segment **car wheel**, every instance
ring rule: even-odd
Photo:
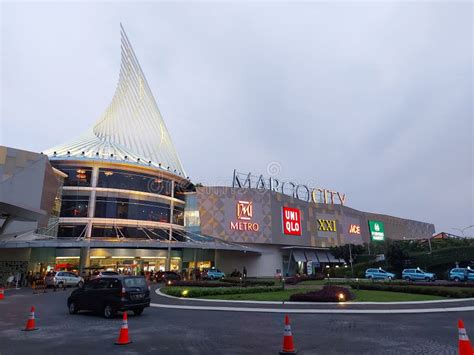
[[[460,282],[460,278],[459,277],[455,277],[454,280],[456,282]]]
[[[409,282],[412,280],[410,279],[412,278],[408,277],[403,278],[405,279],[405,281]]]
[[[392,281],[392,277],[390,276],[389,275],[387,279],[390,281]]]
[[[137,309],[133,309],[133,313],[137,316],[139,316],[143,313],[144,309],[143,308],[139,308]]]
[[[77,285],[77,287],[82,288],[83,284],[84,285],[83,281],[79,281]]]
[[[106,304],[104,307],[103,312],[103,316],[108,319],[113,318],[115,314],[115,312],[111,305],[110,304]]]
[[[80,310],[77,307],[76,303],[73,301],[72,300],[69,304],[69,313],[71,314],[75,314]]]
[[[59,282],[57,286],[57,287],[62,288],[64,287],[64,283],[63,282]]]

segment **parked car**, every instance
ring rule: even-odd
[[[63,287],[72,286],[76,286],[81,287],[84,283],[84,279],[81,277],[71,272],[63,271],[52,271],[47,274],[44,279],[46,286]]]
[[[224,273],[219,270],[215,268],[210,268],[212,269],[205,270],[202,274],[203,279],[215,280],[219,280],[225,277],[226,276],[225,273]]]
[[[402,278],[407,281],[418,281],[422,280],[427,281],[435,281],[436,279],[436,275],[432,273],[429,273],[424,271],[419,268],[415,268],[417,269],[404,269],[402,272]]]
[[[390,280],[395,279],[395,274],[386,271],[380,268],[376,269],[377,268],[370,268],[365,271],[365,277],[368,279],[373,279],[371,280],[380,279],[386,279]]]
[[[461,281],[474,281],[474,270],[470,268],[454,268],[449,271],[449,280],[458,282]]]
[[[97,272],[92,275],[91,279],[94,279],[98,277],[109,276],[114,276],[121,275],[117,272],[113,271],[99,271],[101,272]]]
[[[161,280],[166,283],[172,283],[173,281],[177,281],[181,280],[181,276],[177,273],[173,271],[166,271],[162,273]]]
[[[67,301],[67,304],[70,314],[74,314],[81,310],[87,310],[101,313],[106,318],[112,318],[119,311],[123,311],[132,310],[135,315],[141,315],[144,309],[150,306],[150,290],[143,276],[132,276],[118,275],[116,276],[105,276],[91,280],[85,283],[84,286],[73,291]]]

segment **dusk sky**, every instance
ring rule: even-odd
[[[269,176],[276,166],[277,178],[343,192],[347,195],[346,205],[357,209],[434,223],[437,231],[461,234],[457,230],[474,224],[473,121],[473,2],[317,2],[297,3],[273,2],[175,3],[161,2],[127,3],[111,2],[85,3],[33,2],[1,4],[1,106],[0,144],[38,152],[73,139],[92,126],[108,105],[114,93],[120,67],[120,21],[124,26],[152,90],[182,162],[192,181],[213,185],[231,185],[233,169]],[[464,232],[474,236],[472,228]]]

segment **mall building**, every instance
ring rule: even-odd
[[[375,243],[385,239],[430,239],[435,231],[432,224],[359,211],[346,206],[346,195],[338,192],[296,184],[234,171],[232,186],[212,186],[196,187],[189,179],[178,156],[149,86],[128,39],[122,27],[121,32],[121,63],[119,80],[113,99],[103,114],[90,130],[77,139],[38,153],[0,146],[0,282],[10,275],[29,271],[42,273],[51,269],[66,269],[81,272],[97,269],[118,269],[135,273],[153,270],[175,270],[186,274],[194,268],[217,267],[227,273],[246,268],[249,276],[274,276],[278,274],[313,273],[328,266],[343,266],[343,261],[335,258],[329,251],[328,247],[346,244]]]

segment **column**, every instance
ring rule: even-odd
[[[171,180],[171,191],[170,212],[170,220],[169,237],[169,241],[167,253],[166,263],[165,270],[170,272],[171,268],[171,251],[172,233],[173,229],[172,227],[173,223],[174,207],[174,194],[175,182]]]
[[[80,250],[80,258],[79,273],[81,277],[83,275],[83,271],[85,271],[85,268],[90,266],[90,248],[88,247],[82,247]]]

